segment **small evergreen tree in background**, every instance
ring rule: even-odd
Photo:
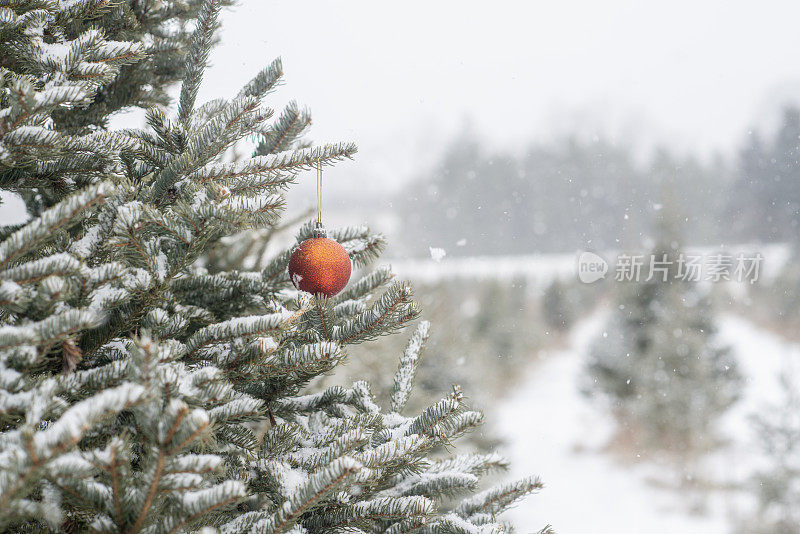
[[[176,533],[211,527],[221,532],[496,532],[504,528],[497,515],[520,497],[542,486],[535,477],[477,492],[480,476],[507,464],[497,455],[449,455],[445,446],[480,423],[483,415],[468,408],[458,388],[416,416],[402,416],[429,325],[420,323],[401,358],[388,411],[380,409],[366,382],[316,391],[308,383],[344,360],[346,348],[402,329],[420,314],[407,283],[395,281],[388,267],[367,270],[335,299],[314,297],[294,291],[285,272],[290,250],[285,250],[250,272],[226,268],[261,250],[282,206],[281,192],[301,170],[351,157],[356,149],[351,143],[303,149],[298,141],[310,122],[308,114],[292,103],[274,120],[262,101],[282,77],[279,60],[264,69],[234,97],[197,105],[196,97],[224,1],[100,0],[20,0],[0,3],[0,187],[23,197],[32,221],[0,231],[0,530],[19,532],[64,531]],[[355,267],[364,268],[383,250],[383,238],[359,226],[329,232],[347,248]],[[132,107],[146,108],[147,129],[108,131],[110,113]],[[254,155],[226,164],[220,156],[247,135],[259,139]],[[182,81],[175,113],[166,109],[169,84]],[[300,229],[298,241],[311,235],[311,224]]]
[[[766,323],[786,337],[795,341],[800,340],[800,241],[795,235],[795,240],[789,243],[788,257],[777,275],[754,287],[751,291],[756,311]]]
[[[754,299],[759,305],[765,319],[770,322],[773,328],[779,329],[788,338],[797,340],[800,333],[798,326],[800,322],[800,248],[790,252],[790,258],[776,276],[753,291]]]
[[[635,445],[671,451],[684,458],[713,446],[713,423],[737,398],[740,380],[735,363],[727,348],[715,346],[713,315],[708,301],[694,283],[680,277],[679,251],[670,216],[666,214],[661,221],[659,239],[651,254],[667,272],[654,272],[651,278],[648,269],[642,269],[642,281],[616,281],[618,290],[617,303],[605,331],[592,347],[587,370],[591,390],[608,398],[621,424],[633,437]]]
[[[579,314],[579,310],[576,309],[578,305],[573,297],[571,287],[566,283],[558,278],[556,278],[548,285],[543,294],[542,299],[542,308],[545,319],[549,327],[559,332],[568,331],[574,324]]]
[[[754,488],[758,502],[758,512],[752,520],[746,522],[736,531],[741,533],[764,534],[792,534],[800,531],[800,384],[796,368],[794,372],[781,375],[781,401],[775,405],[766,407],[755,416],[755,431],[764,453],[770,464],[757,475],[754,482],[750,487]]]

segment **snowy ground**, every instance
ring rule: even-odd
[[[515,475],[539,474],[547,485],[543,492],[529,499],[507,514],[521,533],[533,532],[550,522],[560,534],[596,533],[631,534],[650,533],[713,534],[730,532],[732,515],[750,503],[748,494],[734,491],[715,490],[704,497],[652,484],[653,480],[674,481],[677,476],[651,463],[633,458],[624,463],[602,451],[613,429],[613,422],[601,404],[592,403],[579,392],[581,374],[587,349],[594,337],[602,332],[606,315],[598,313],[578,325],[572,333],[569,348],[543,354],[538,364],[532,365],[523,384],[497,408],[499,428],[507,440],[506,454],[511,460]],[[705,476],[722,483],[745,482],[752,472],[758,457],[748,417],[774,395],[777,373],[789,356],[800,357],[800,348],[733,316],[724,316],[720,322],[720,340],[733,348],[746,378],[742,401],[729,411],[721,425],[723,434],[739,437],[706,461],[702,469]]]

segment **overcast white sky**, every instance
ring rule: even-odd
[[[635,145],[642,151],[658,142],[707,155],[717,150],[730,152],[740,144],[749,125],[770,123],[782,103],[800,100],[800,2],[769,0],[645,0],[449,1],[442,0],[391,2],[368,0],[298,2],[294,0],[241,0],[240,5],[223,13],[222,43],[213,53],[200,100],[235,95],[241,86],[276,56],[283,57],[287,83],[269,101],[277,108],[291,98],[311,108],[315,122],[311,135],[314,142],[357,141],[361,150],[355,159],[327,172],[326,189],[329,197],[345,197],[358,191],[389,192],[399,183],[433,165],[445,145],[467,122],[491,147],[518,150],[533,140],[548,140],[574,132],[586,137],[598,132]],[[310,203],[310,180],[302,180],[297,203]]]
[[[356,179],[362,187],[388,188],[437,158],[444,143],[470,118],[474,129],[493,146],[516,149],[535,139],[548,139],[575,131],[586,136],[598,131],[647,147],[659,141],[707,155],[713,150],[733,150],[741,141],[748,126],[771,119],[781,102],[800,98],[800,1],[675,0],[665,1],[587,0],[505,1],[420,1],[388,2],[365,0],[311,2],[248,0],[223,15],[222,45],[214,52],[202,97],[230,96],[261,67],[277,55],[283,57],[287,83],[271,102],[277,105],[289,97],[311,107],[315,122],[311,135],[315,142],[353,140],[361,146],[357,161],[330,171],[333,176]]]

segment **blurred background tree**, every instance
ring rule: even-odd
[[[758,509],[754,517],[748,518],[736,529],[736,533],[767,534],[792,534],[800,531],[800,384],[797,372],[797,362],[792,362],[790,370],[783,373],[780,380],[780,397],[777,402],[770,406],[764,406],[754,418],[755,431],[758,436],[767,465],[755,477],[751,486],[758,499]]]
[[[660,235],[651,255],[664,271],[642,270],[642,281],[620,281],[615,286],[616,304],[606,329],[594,344],[587,367],[588,391],[606,398],[620,425],[620,442],[637,450],[664,451],[684,461],[715,447],[714,423],[737,398],[741,378],[728,349],[715,343],[715,315],[703,290],[692,281],[682,279],[677,227],[679,223],[675,210],[668,207],[659,212]]]

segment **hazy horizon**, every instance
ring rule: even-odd
[[[560,2],[406,2],[401,10],[364,1],[316,3],[313,17],[305,4],[290,2],[241,3],[224,14],[220,45],[215,49],[200,99],[234,95],[239,86],[273,58],[283,57],[286,86],[278,88],[270,103],[278,106],[291,97],[311,109],[315,121],[310,136],[315,142],[356,141],[361,149],[355,163],[343,163],[328,174],[365,189],[391,188],[437,160],[442,150],[467,120],[490,149],[518,150],[531,142],[546,141],[572,134],[588,138],[597,133],[644,151],[658,144],[704,156],[717,152],[730,153],[743,142],[748,128],[772,123],[780,106],[800,97],[800,68],[786,57],[800,57],[800,35],[793,26],[800,15],[800,4],[772,1],[759,3],[711,1],[700,4],[683,0],[668,4],[614,0],[600,3],[587,0]],[[300,39],[291,20],[301,20],[306,30]]]

